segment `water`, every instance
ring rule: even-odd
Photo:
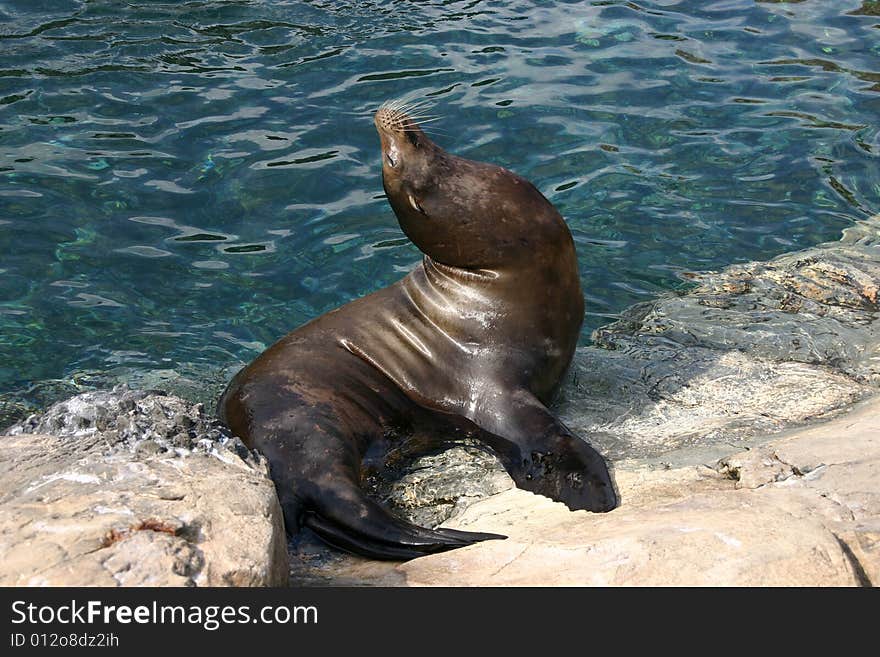
[[[8,419],[77,386],[102,385],[156,373],[183,373],[196,380],[248,360],[288,330],[323,312],[400,278],[418,259],[382,196],[378,144],[370,114],[383,100],[404,95],[431,98],[438,143],[457,154],[505,165],[532,180],[566,216],[578,245],[588,308],[582,340],[629,305],[683,285],[680,273],[768,257],[837,237],[841,229],[880,209],[878,114],[880,110],[880,2],[624,1],[580,2],[365,2],[20,0],[0,3],[0,404]]]

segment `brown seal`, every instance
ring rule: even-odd
[[[562,216],[530,182],[503,168],[454,156],[434,144],[400,104],[386,104],[374,116],[382,147],[384,189],[403,231],[425,255],[420,265],[400,281],[312,320],[275,343],[235,376],[219,402],[219,413],[231,429],[268,458],[290,534],[305,524],[332,545],[375,558],[404,559],[501,536],[443,529],[429,530],[398,519],[364,493],[360,485],[361,462],[368,449],[384,446],[391,429],[404,425],[428,427],[442,433],[462,429],[493,448],[519,487],[563,502],[571,508],[608,512],[618,501],[606,462],[595,450],[566,427],[546,408],[574,354],[584,310],[574,243]]]

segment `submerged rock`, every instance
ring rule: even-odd
[[[42,413],[53,404],[86,392],[103,391],[113,388],[121,382],[133,390],[147,390],[156,389],[207,407],[213,407],[229,380],[244,363],[213,365],[202,363],[180,363],[173,369],[142,369],[120,366],[107,370],[86,370],[73,372],[64,379],[38,381],[26,387],[0,392],[0,432],[14,423],[19,423],[32,414]]]
[[[0,585],[134,585],[237,586],[283,584],[287,577],[286,543],[279,504],[264,460],[231,435],[198,405],[157,392],[137,392],[122,388],[109,392],[85,393],[53,406],[44,414],[29,417],[0,438]]]

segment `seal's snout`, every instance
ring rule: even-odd
[[[380,133],[389,134],[402,134],[420,133],[422,124],[439,118],[425,113],[426,105],[426,100],[413,102],[398,100],[391,100],[383,103],[374,116],[374,122]]]
[[[380,132],[389,133],[405,131],[410,127],[410,119],[406,112],[391,105],[383,105],[376,113],[374,117],[374,122],[377,128]]]
[[[394,124],[394,118],[393,113],[388,107],[383,106],[375,113],[374,122],[377,128],[387,132],[393,130]]]
[[[427,142],[411,112],[412,107],[399,102],[391,101],[382,105],[374,116],[374,122],[378,132],[384,157],[383,170],[386,174],[392,170],[399,169],[399,165],[402,159],[412,158],[415,149],[424,146]]]

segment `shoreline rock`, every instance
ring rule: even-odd
[[[874,399],[843,417],[786,436],[749,451],[727,457],[713,469],[701,465],[662,471],[645,467],[617,472],[623,499],[622,507],[608,514],[573,513],[556,503],[516,489],[475,503],[449,526],[475,531],[494,531],[508,534],[509,540],[482,543],[454,552],[425,557],[382,572],[361,572],[362,583],[406,585],[547,585],[872,586],[880,582],[880,444],[880,400]]]
[[[52,406],[43,416],[27,418],[0,441],[0,585],[81,586],[263,586],[287,583],[286,539],[278,501],[264,459],[250,451],[198,406],[163,394],[118,389],[111,392],[86,393]],[[28,431],[52,431],[52,436]]]
[[[618,321],[594,332],[595,347],[580,348],[573,365],[571,379],[557,410],[565,421],[613,459],[643,459],[656,462],[683,448],[742,448],[786,428],[824,419],[877,392],[880,381],[880,321],[877,316],[880,279],[880,217],[874,217],[846,229],[841,239],[763,262],[754,262],[693,276],[699,286],[678,296],[666,296],[627,309]]]

